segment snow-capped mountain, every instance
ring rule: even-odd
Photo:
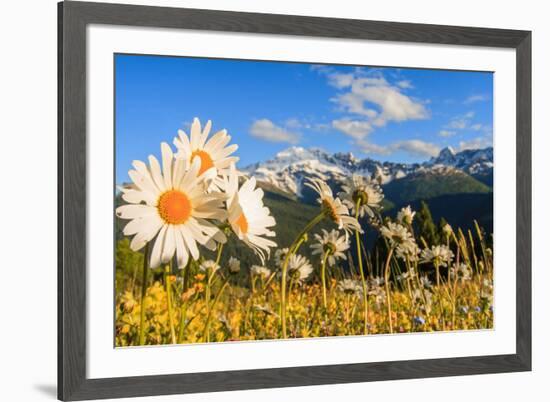
[[[430,172],[434,174],[449,174],[455,172],[473,174],[488,172],[492,167],[493,149],[489,148],[481,150],[468,150],[456,153],[449,147],[442,150],[439,155],[422,164],[416,163],[412,164],[377,161],[369,158],[361,159],[357,158],[351,153],[339,153],[331,154],[319,149],[308,149],[301,147],[291,147],[276,154],[273,159],[251,165],[241,170],[255,177],[260,182],[266,183],[285,192],[302,197],[303,184],[305,177],[316,177],[326,181],[335,182],[340,182],[353,173],[376,178],[383,185],[395,180],[414,174]]]
[[[451,166],[464,171],[470,174],[482,174],[490,171],[493,167],[493,148],[491,147],[483,149],[466,150],[456,153],[452,147],[447,147],[441,150],[438,156],[430,159],[427,163],[429,165],[439,165]]]

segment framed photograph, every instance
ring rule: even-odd
[[[58,397],[63,401],[525,371],[531,369],[531,32],[525,31],[63,1],[59,6],[59,206]]]

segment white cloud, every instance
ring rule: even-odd
[[[489,147],[493,145],[492,138],[488,136],[484,136],[486,137],[478,137],[471,140],[465,141],[460,141],[459,144],[458,150],[461,151],[468,149],[480,149]]]
[[[395,83],[389,83],[379,71],[372,72],[366,72],[362,69],[357,69],[352,73],[340,73],[333,69],[320,67],[313,69],[327,77],[328,84],[341,91],[330,100],[337,104],[341,110],[350,115],[345,118],[337,119],[332,121],[333,128],[353,138],[355,143],[364,153],[388,156],[399,151],[408,153],[409,155],[425,157],[437,155],[440,149],[437,145],[419,140],[407,140],[395,142],[388,145],[378,145],[365,140],[378,127],[386,126],[388,122],[427,119],[430,115],[425,105],[430,102],[415,99],[403,93],[403,89],[410,89],[414,88],[410,80],[402,80]]]
[[[401,88],[406,89],[410,89],[414,88],[410,80],[404,80],[397,82],[397,85]]]
[[[445,130],[440,130],[438,135],[441,137],[450,137],[455,135],[456,133],[455,131]]]
[[[299,135],[295,133],[289,131],[284,128],[278,126],[268,119],[261,119],[254,121],[249,131],[252,136],[268,141],[273,142],[284,142],[292,144],[297,144],[299,140]]]
[[[477,102],[481,102],[489,100],[489,96],[485,94],[474,94],[476,95],[472,95],[465,99],[463,103],[465,104],[469,104]]]
[[[329,80],[329,84],[335,87],[340,89],[343,88],[350,86],[353,82],[354,78],[354,74],[348,74],[332,73],[327,76]]]
[[[310,129],[312,125],[305,120],[301,120],[297,118],[290,118],[285,121],[284,126],[285,128],[290,129]]]
[[[378,127],[384,126],[390,121],[402,121],[428,118],[429,114],[422,101],[416,100],[402,93],[402,89],[411,89],[414,85],[408,80],[401,80],[394,84],[389,83],[380,72],[370,70],[366,73],[363,69],[357,69],[351,73],[341,73],[327,66],[312,66],[312,70],[327,77],[328,84],[343,91],[331,99],[344,112],[363,117],[373,126]]]
[[[302,127],[302,123],[299,119],[295,118],[290,118],[285,121],[285,126],[289,128],[293,128],[297,129]]]
[[[331,127],[331,123],[318,122],[308,119],[301,119],[293,117],[286,120],[282,126],[282,128],[293,133],[300,130],[309,130],[319,132],[328,131]]]
[[[470,111],[466,113],[465,114],[454,117],[447,125],[446,127],[451,129],[458,130],[463,130],[469,127],[471,122],[471,120],[475,115],[474,111]]]
[[[418,140],[408,140],[402,141],[390,145],[396,150],[404,151],[405,152],[412,156],[421,156],[419,157],[428,156],[434,156],[438,155],[440,151],[440,147],[435,144]]]
[[[411,156],[418,157],[429,157],[438,155],[440,151],[440,147],[438,145],[420,140],[412,139],[414,140],[405,140],[392,143],[386,146],[382,146],[364,141],[360,141],[358,144],[363,152],[373,154],[387,156],[399,151],[404,152]]]
[[[334,70],[329,66],[321,64],[314,64],[310,66],[310,70],[319,72],[321,74],[328,74],[332,72]]]
[[[385,156],[389,155],[393,153],[393,151],[390,147],[386,146],[382,146],[365,141],[359,141],[357,145],[358,145],[362,152],[366,154],[371,154]]]
[[[344,87],[350,87],[350,91],[338,95],[332,99],[345,111],[349,113],[356,114],[369,118],[374,126],[384,126],[389,121],[403,121],[429,118],[429,114],[424,105],[420,102],[402,93],[399,87],[393,86],[386,81],[383,77],[354,77],[351,82],[340,79],[340,83],[349,83]],[[375,110],[373,106],[379,109]]]
[[[470,111],[464,114],[456,116],[450,120],[448,124],[444,126],[442,130],[440,130],[439,135],[443,137],[449,137],[457,133],[455,131],[464,130],[468,130],[490,134],[492,133],[492,128],[490,125],[486,125],[479,123],[471,123],[475,116],[475,112]]]
[[[359,95],[352,92],[339,95],[331,100],[337,103],[343,109],[349,113],[358,115],[373,119],[378,116],[378,112],[376,110],[364,107],[364,99]]]
[[[340,119],[332,121],[332,127],[345,134],[348,135],[357,140],[364,139],[369,133],[373,131],[373,127],[369,122],[365,121],[361,121],[346,119]]]
[[[465,129],[467,125],[467,121],[463,119],[454,119],[456,120],[452,120],[448,125],[449,128],[461,130]]]

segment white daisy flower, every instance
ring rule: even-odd
[[[439,245],[435,246],[432,246],[431,249],[426,249],[422,250],[420,262],[425,263],[433,263],[434,266],[439,267],[446,267],[448,261],[451,261],[454,257],[454,253],[445,245]]]
[[[464,263],[460,263],[459,265],[453,264],[451,268],[450,269],[450,275],[451,279],[455,280],[456,279],[460,282],[464,282],[470,280],[472,277],[472,271],[470,267],[466,264]]]
[[[374,214],[374,210],[378,210],[381,208],[380,204],[384,197],[382,191],[379,186],[378,182],[368,179],[360,175],[354,174],[346,180],[346,181],[342,186],[342,190],[338,195],[354,216],[357,214],[357,205],[359,202],[359,217],[362,217],[366,214],[373,218]]]
[[[275,263],[279,268],[282,268],[285,258],[289,251],[289,248],[281,248],[283,249],[278,249],[276,250],[274,255]]]
[[[416,304],[423,303],[424,297],[429,294],[431,295],[430,292],[427,292],[423,290],[418,289],[414,289],[412,292],[412,300],[414,304]]]
[[[431,311],[432,301],[432,293],[429,291],[425,289],[421,290],[422,289],[414,289],[412,293],[412,297],[413,303],[419,305],[423,305],[422,310],[428,313]]]
[[[265,280],[269,278],[271,274],[271,271],[267,268],[263,266],[255,265],[254,264],[251,268],[251,273],[254,275],[261,277]]]
[[[322,208],[330,219],[338,225],[338,229],[343,229],[346,233],[351,232],[356,230],[362,232],[361,227],[356,219],[349,215],[348,209],[339,198],[335,198],[331,189],[325,182],[317,178],[308,178],[305,185],[311,188],[319,194],[318,202],[320,203]]]
[[[402,272],[401,274],[397,275],[397,278],[396,278],[399,282],[403,282],[409,279],[414,278],[415,273],[413,269],[412,268],[408,271]]]
[[[369,285],[369,287],[374,289],[375,288],[382,287],[382,286],[384,283],[384,279],[381,277],[374,277],[368,279]]]
[[[414,215],[415,217],[416,212],[411,209],[410,204],[409,206],[401,208],[397,215],[397,221],[398,221],[403,224],[407,225],[411,225],[413,221]]]
[[[420,283],[423,288],[428,290],[432,288],[432,283],[427,276],[422,276],[420,279]]]
[[[420,249],[416,243],[413,244],[415,245],[411,245],[407,248],[404,248],[400,246],[399,245],[396,249],[396,256],[404,261],[408,261],[412,263],[418,261],[421,250]]]
[[[368,295],[373,296],[374,296],[376,305],[379,306],[386,302],[386,294],[385,290],[381,287],[376,287],[374,288],[373,288],[368,291]]]
[[[236,273],[240,272],[240,267],[241,263],[238,259],[234,257],[230,257],[228,262],[229,272],[233,274],[238,274]]]
[[[416,244],[412,236],[405,227],[398,223],[388,222],[386,225],[382,226],[380,230],[382,235],[388,239],[393,247],[397,247],[401,249],[401,253],[408,252],[413,252]]]
[[[489,300],[492,298],[493,288],[493,284],[492,280],[487,279],[483,279],[481,289],[480,295],[482,299]]]
[[[229,174],[229,169],[232,164],[236,164],[240,158],[231,155],[238,149],[238,145],[234,144],[227,146],[231,139],[225,129],[218,131],[208,140],[212,124],[209,119],[201,131],[201,124],[198,118],[194,118],[191,126],[189,138],[183,130],[178,130],[178,135],[173,142],[178,151],[176,157],[185,159],[188,164],[193,163],[195,159],[200,160],[200,175],[209,169],[214,168],[215,172],[213,179],[214,189],[220,188],[223,183],[221,176]]]
[[[207,273],[211,275],[213,274],[220,269],[220,267],[215,261],[211,260],[207,260],[202,262],[199,266],[200,271]]]
[[[157,237],[150,255],[150,268],[156,268],[162,263],[168,263],[176,253],[178,267],[182,268],[186,266],[190,256],[197,261],[200,255],[197,243],[212,250],[216,249],[216,242],[224,243],[227,239],[221,230],[206,219],[223,220],[228,216],[223,208],[224,194],[216,192],[205,195],[202,184],[207,176],[211,174],[211,170],[199,175],[200,161],[196,160],[186,171],[184,160],[175,159],[169,144],[161,143],[162,167],[154,156],[149,156],[149,168],[143,161],[133,161],[133,169],[128,173],[136,188],[122,188],[122,197],[128,204],[116,208],[116,214],[119,218],[130,220],[123,230],[124,235],[133,236],[130,246],[135,252]]]
[[[362,288],[358,281],[350,279],[345,279],[338,282],[338,289],[344,293],[348,294],[352,294],[359,295],[362,293]]]
[[[288,267],[289,275],[294,278],[301,282],[309,277],[309,276],[313,271],[313,267],[305,257],[301,255],[293,254],[289,259]]]
[[[230,169],[230,175],[226,177],[224,185],[228,196],[227,204],[228,216],[228,220],[234,233],[259,256],[263,265],[266,255],[269,259],[270,247],[276,247],[276,243],[265,237],[274,237],[276,232],[267,229],[276,225],[275,219],[270,214],[270,210],[264,205],[263,200],[264,193],[262,189],[256,187],[256,179],[253,177],[246,180],[239,189],[238,184],[238,175],[236,174],[234,164]]]
[[[339,236],[339,232],[335,230],[328,231],[322,228],[323,235],[315,234],[314,236],[317,241],[318,242],[311,245],[312,255],[323,255],[327,252],[327,260],[330,266],[334,266],[337,259],[347,259],[344,251],[349,248],[349,244],[345,236]]]

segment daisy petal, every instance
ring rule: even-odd
[[[170,147],[167,143],[163,142],[161,145],[161,150],[163,165],[163,170],[164,182],[167,190],[173,188],[172,177],[172,167],[173,155],[172,151]]]
[[[165,264],[169,263],[175,252],[176,248],[176,243],[174,229],[174,225],[168,225],[167,228],[164,245],[161,257],[161,261]]]
[[[156,268],[160,266],[161,262],[162,248],[163,250],[165,236],[167,229],[167,225],[164,225],[157,236],[156,240],[151,253],[150,260],[150,268]]]

